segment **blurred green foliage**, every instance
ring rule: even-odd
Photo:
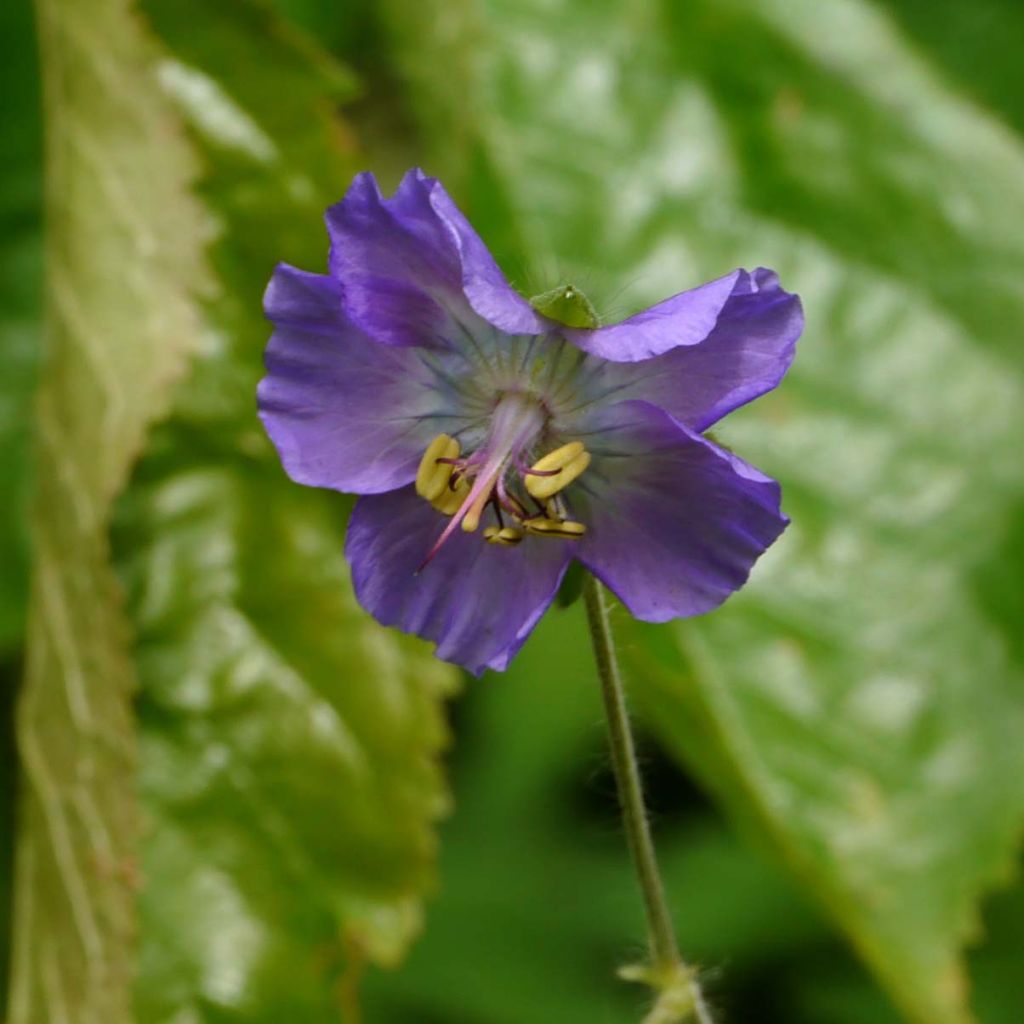
[[[265,329],[258,297],[276,259],[319,271],[327,255],[319,214],[362,166],[391,182],[413,162],[441,175],[526,295],[571,280],[612,318],[737,265],[772,265],[805,300],[809,330],[783,390],[730,420],[721,437],[781,480],[793,525],[739,598],[700,622],[641,629],[616,617],[637,698],[659,847],[685,953],[708,970],[707,985],[725,1020],[881,1024],[903,1018],[935,1024],[967,1021],[959,950],[971,938],[972,1004],[980,1024],[1016,1024],[1024,1004],[1024,899],[1020,886],[978,902],[1012,867],[1024,796],[1021,718],[1024,498],[1020,459],[1024,310],[1024,91],[1017,68],[1024,15],[1014,3],[844,2],[485,0],[333,4],[323,0],[278,0],[281,24],[255,3],[146,0],[142,11],[166,52],[153,71],[193,145],[212,242],[191,372],[150,441],[118,509],[112,541],[135,635],[143,812],[140,1022],[350,1021],[363,962],[395,962],[420,922],[419,897],[434,887],[432,823],[447,803],[433,760],[445,737],[438,706],[452,679],[421,647],[377,628],[353,605],[340,555],[346,500],[292,486],[282,476],[252,414]],[[639,1020],[644,996],[612,976],[638,952],[643,922],[619,828],[579,606],[551,612],[507,675],[473,682],[452,705],[454,814],[441,831],[439,886],[405,966],[362,978],[363,1015],[374,1024],[495,1024]],[[16,154],[0,175],[0,377],[1,635],[12,692],[24,609],[28,411],[40,335],[39,134],[25,1],[3,12],[4,92]],[[843,932],[875,972],[877,987],[837,936]]]

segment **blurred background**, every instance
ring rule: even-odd
[[[0,6],[0,440],[1,906],[8,1022],[128,1021],[131,1001],[141,1024],[367,1021],[373,1024],[591,1024],[640,1021],[646,997],[613,973],[642,955],[643,917],[618,822],[597,690],[579,606],[552,610],[508,673],[464,681],[412,642],[377,627],[352,602],[341,551],[348,500],[287,482],[256,422],[253,397],[267,335],[259,297],[278,259],[320,272],[327,257],[321,213],[366,168],[390,188],[414,164],[441,178],[525,295],[571,281],[611,320],[738,266],[769,265],[804,299],[808,328],[782,389],[724,423],[720,438],[781,481],[792,525],[740,595],[708,619],[649,628],[615,616],[635,705],[659,850],[684,955],[699,965],[721,1021],[766,1024],[1017,1024],[1024,1019],[1024,898],[1018,868],[1024,789],[1024,76],[1024,8],[1014,0],[416,0],[142,1],[135,18],[116,0],[11,0]]]

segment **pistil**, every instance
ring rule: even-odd
[[[498,524],[484,529],[484,540],[499,546],[517,546],[526,535],[577,540],[586,531],[585,525],[567,518],[567,506],[561,492],[584,472],[591,458],[581,441],[568,442],[546,454],[528,468],[522,460],[544,428],[545,414],[539,402],[529,396],[515,393],[503,396],[494,409],[489,436],[482,447],[467,457],[461,457],[461,446],[456,439],[443,434],[434,439],[424,453],[416,477],[416,491],[436,509],[451,518],[424,561],[421,570],[459,527],[466,532],[476,532],[488,504],[493,505]],[[523,500],[509,491],[506,475],[512,470],[517,471]],[[539,511],[531,516],[522,501],[532,499]],[[504,510],[516,524],[507,526],[501,516]]]

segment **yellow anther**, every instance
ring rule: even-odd
[[[574,441],[563,445],[545,455],[531,468],[536,471],[548,471],[561,469],[585,450],[583,443],[579,441]]]
[[[560,521],[565,520],[568,516],[568,512],[565,500],[563,496],[559,494],[552,497],[544,502],[544,508],[548,518]]]
[[[525,535],[523,530],[513,527],[506,527],[500,528],[492,526],[485,529],[483,533],[485,540],[489,543],[501,546],[514,546],[520,543]]]
[[[432,502],[441,499],[447,490],[454,468],[450,463],[437,461],[441,459],[452,459],[458,457],[460,450],[458,442],[454,438],[442,433],[430,443],[423,456],[417,471],[415,485],[417,494]]]
[[[464,478],[460,478],[454,487],[447,485],[440,497],[431,501],[431,505],[438,511],[448,516],[454,515],[462,505],[470,490],[470,485]]]
[[[539,501],[543,501],[553,496],[582,474],[592,460],[581,441],[575,441],[564,445],[546,455],[531,467],[533,472],[525,475],[525,486],[528,492]]]
[[[478,528],[481,517],[487,504],[491,497],[491,492],[489,487],[485,486],[481,490],[471,506],[470,506],[461,522],[462,529],[466,532],[473,532]]]
[[[461,527],[464,532],[475,532],[479,526],[480,521],[483,511],[483,505],[479,502],[475,502],[468,510],[461,523]]]
[[[524,521],[523,525],[528,532],[535,535],[562,538],[577,539],[586,533],[586,525],[578,521],[554,519],[539,516]]]

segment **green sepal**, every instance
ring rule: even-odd
[[[530,299],[530,303],[538,312],[552,320],[570,327],[593,329],[598,327],[600,322],[595,309],[587,297],[573,285],[562,285]]]

